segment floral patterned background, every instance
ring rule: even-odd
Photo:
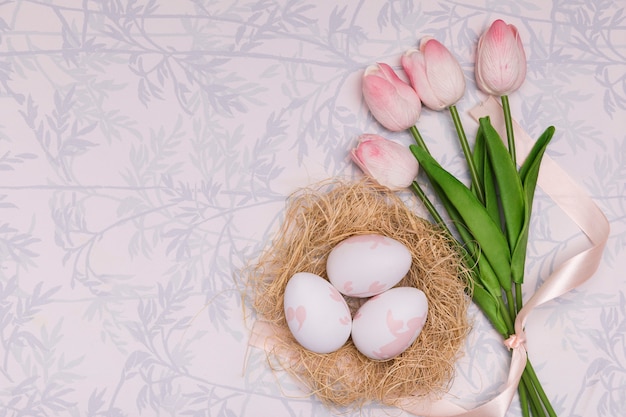
[[[278,416],[378,416],[403,414],[376,404],[361,410],[331,410],[300,390],[292,379],[268,367],[264,352],[247,346],[252,317],[241,296],[245,285],[237,271],[257,257],[279,227],[288,194],[325,178],[360,176],[346,155],[359,133],[371,131],[409,145],[407,133],[389,134],[371,119],[360,97],[360,76],[365,66],[378,60],[398,67],[400,55],[426,35],[436,36],[459,58],[467,77],[468,92],[458,106],[462,114],[485,98],[473,82],[473,54],[478,35],[497,17],[519,26],[528,56],[528,81],[510,98],[514,116],[534,137],[552,123],[558,131],[547,153],[588,191],[610,220],[612,229],[601,267],[588,283],[536,310],[527,324],[530,356],[560,416],[619,416],[626,408],[626,275],[626,41],[626,7],[621,0],[461,0],[457,1],[317,2],[310,0],[7,0],[0,3],[0,416],[239,416],[264,414]],[[509,369],[506,351],[484,318],[472,307],[474,327],[464,349],[451,390],[459,403],[470,405],[493,396]],[[527,296],[560,260],[586,246],[586,241],[549,198],[538,191],[529,250]],[[463,161],[446,115],[424,110],[419,126],[432,152],[454,172],[464,171]],[[521,415],[516,400],[506,416]],[[476,126],[464,115],[471,137]]]

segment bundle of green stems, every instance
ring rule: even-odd
[[[493,326],[505,340],[515,334],[514,322],[523,305],[522,287],[532,205],[541,161],[546,148],[554,133],[554,127],[548,127],[537,140],[529,154],[519,167],[517,163],[513,125],[507,96],[501,96],[507,137],[507,146],[487,117],[480,119],[473,150],[469,146],[456,106],[449,106],[450,112],[469,171],[472,185],[467,186],[447,171],[433,158],[417,128],[413,126],[409,130],[416,143],[410,147],[431,185],[433,191],[446,211],[453,229],[451,230],[417,181],[413,182],[412,189],[422,202],[434,220],[457,244],[466,265],[471,270],[472,280],[468,288],[474,303],[482,310]],[[529,359],[518,386],[519,397],[523,416],[556,417],[556,413],[541,385]]]

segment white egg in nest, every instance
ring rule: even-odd
[[[412,287],[396,287],[374,297],[365,302],[354,315],[351,334],[354,345],[361,353],[373,360],[388,360],[399,355],[411,346],[419,336],[426,321],[428,310],[428,302],[424,293],[419,289]]]
[[[410,269],[412,262],[411,252],[405,245],[398,241],[389,237],[377,234],[365,234],[352,236],[342,241],[331,250],[327,259],[326,270],[329,280],[340,292],[347,296],[364,298],[379,294],[391,288],[404,278]]]
[[[295,339],[304,347],[313,352],[322,354],[334,352],[345,344],[350,336],[352,321],[350,310],[345,300],[335,287],[323,278],[315,274],[307,272],[299,272],[292,276],[285,287],[284,300],[284,311],[288,326]]]

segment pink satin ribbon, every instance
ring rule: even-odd
[[[524,327],[529,314],[536,307],[558,297],[583,283],[595,273],[601,260],[603,250],[609,235],[609,224],[603,213],[584,191],[548,156],[544,155],[538,180],[538,184],[553,200],[577,225],[589,239],[591,247],[576,254],[565,261],[553,272],[527,302],[519,313],[515,322],[515,334],[503,343],[513,351],[507,380],[497,396],[478,407],[468,410],[446,399],[431,400],[420,397],[410,397],[385,401],[410,413],[426,417],[504,417],[513,399],[527,361]],[[493,125],[504,139],[506,136],[502,110],[495,98],[491,97],[470,111],[471,116],[476,120],[485,116],[489,116]],[[250,341],[250,345],[266,349],[270,348],[275,330],[269,323],[259,322],[255,323]],[[528,154],[535,142],[514,120],[513,124],[516,144],[516,154],[522,161]]]

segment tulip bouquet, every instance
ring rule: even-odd
[[[532,204],[542,157],[555,129],[551,126],[540,136],[524,161],[518,167],[508,96],[520,87],[526,76],[526,58],[517,28],[497,19],[479,39],[476,53],[475,74],[477,86],[485,93],[501,98],[507,136],[506,146],[488,117],[481,117],[472,150],[468,142],[456,105],[465,93],[465,79],[459,63],[445,46],[433,38],[426,38],[421,41],[419,49],[410,49],[401,58],[401,65],[410,82],[404,82],[389,65],[381,63],[368,67],[363,74],[363,97],[374,118],[387,129],[393,131],[409,131],[416,143],[408,148],[377,135],[362,135],[356,148],[352,150],[351,157],[364,173],[382,185],[398,190],[410,187],[424,204],[429,213],[444,232],[454,237],[473,278],[469,290],[476,305],[482,310],[510,349],[524,342],[523,332],[515,334],[514,321],[523,304],[522,287]],[[430,153],[416,126],[423,105],[435,111],[449,109],[469,171],[472,184],[466,185],[441,166]],[[556,416],[531,364],[527,362],[518,389],[523,416]],[[454,228],[450,229],[416,179],[420,165]]]

